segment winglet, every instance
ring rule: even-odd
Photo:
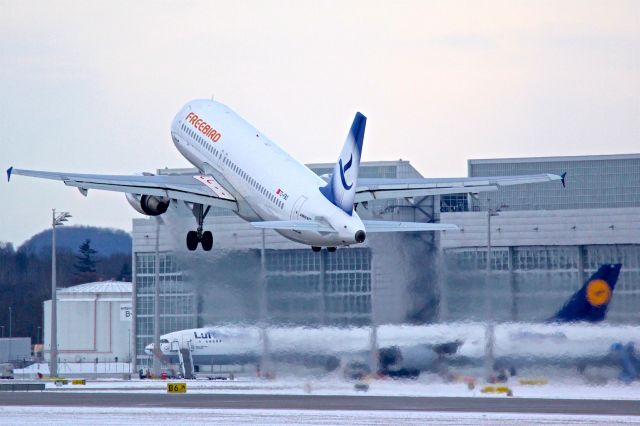
[[[352,215],[359,167],[366,124],[366,117],[359,112],[357,112],[345,142],[339,158],[334,167],[332,176],[327,185],[320,188],[321,193],[331,202],[348,214]]]
[[[9,183],[12,173],[13,169],[13,165],[12,167],[9,167],[6,171],[7,176],[7,180]]]
[[[565,172],[561,174],[561,182],[564,189],[566,187],[566,183],[565,179],[567,174],[567,172]]]

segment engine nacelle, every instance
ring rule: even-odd
[[[133,194],[127,193],[126,196],[128,202],[135,210],[142,214],[150,216],[159,216],[166,212],[170,203],[170,199],[163,197]]]

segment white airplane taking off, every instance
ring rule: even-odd
[[[186,104],[174,118],[171,128],[172,140],[179,152],[201,172],[197,175],[101,175],[38,171],[9,168],[6,175],[9,181],[12,174],[64,181],[65,185],[77,187],[84,196],[90,188],[123,192],[134,209],[145,215],[156,216],[165,213],[171,203],[186,203],[196,218],[197,230],[187,232],[186,241],[188,250],[195,250],[200,242],[205,252],[212,249],[213,237],[210,231],[203,231],[203,221],[212,206],[230,209],[257,228],[273,229],[288,239],[312,246],[315,252],[326,246],[332,252],[336,247],[364,243],[367,233],[406,231],[432,231],[458,229],[450,224],[361,220],[353,207],[370,200],[498,190],[501,186],[561,180],[564,185],[564,175],[545,174],[514,176],[437,179],[358,179],[366,120],[364,115],[357,113],[329,180],[320,178],[224,104],[210,100],[195,100]]]

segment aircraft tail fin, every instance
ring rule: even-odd
[[[607,309],[617,282],[622,264],[604,264],[591,276],[577,292],[573,294],[565,304],[549,321],[562,322],[569,322],[580,321],[597,322],[601,321],[605,318]]]
[[[319,189],[325,197],[335,205],[350,215],[353,213],[353,207],[357,184],[358,173],[366,124],[366,117],[359,112],[357,112],[348,134],[338,161],[334,166],[333,173],[327,185]]]

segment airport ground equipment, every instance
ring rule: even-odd
[[[192,355],[190,348],[180,348],[179,353],[180,367],[182,374],[185,379],[194,379],[195,377],[194,367]]]

